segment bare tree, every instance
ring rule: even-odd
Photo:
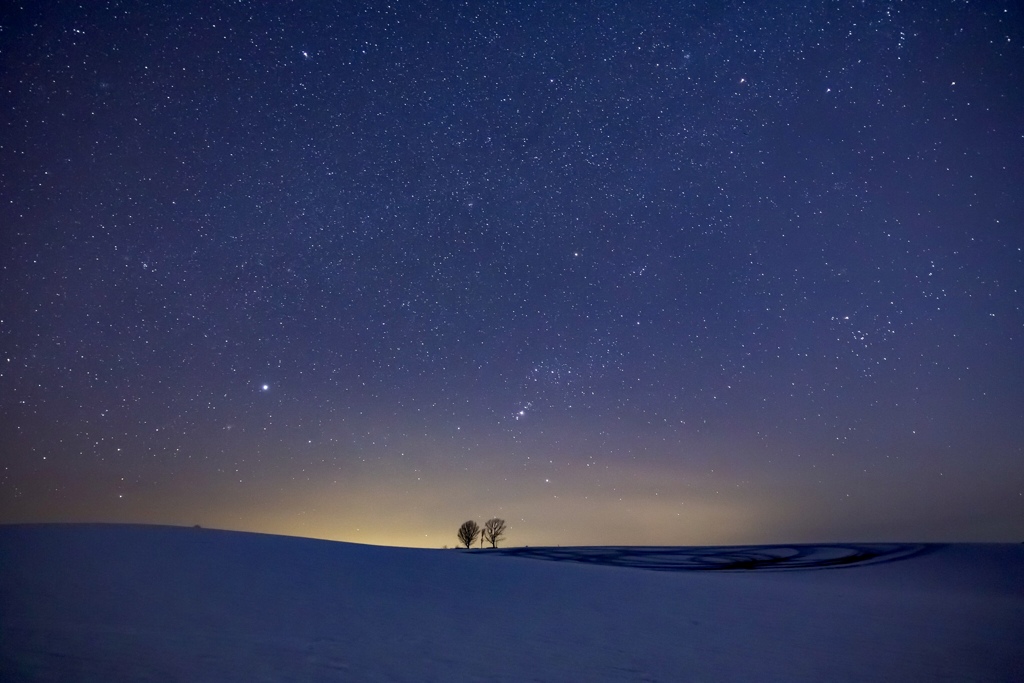
[[[503,539],[507,528],[505,520],[498,518],[491,518],[485,522],[483,529],[482,536],[483,540],[491,544],[491,548],[496,548],[499,541]]]
[[[476,539],[481,530],[479,526],[474,520],[470,520],[463,523],[459,528],[457,534],[458,539],[468,549]]]

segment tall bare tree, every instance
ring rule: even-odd
[[[498,542],[504,538],[507,527],[505,520],[498,518],[491,518],[485,522],[483,529],[483,540],[491,544],[491,548],[496,548]]]
[[[463,523],[458,529],[457,536],[460,542],[464,544],[467,549],[473,544],[480,532],[480,527],[475,521],[470,520]]]

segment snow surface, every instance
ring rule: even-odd
[[[0,525],[0,680],[5,681],[659,681],[1024,681],[1024,545],[934,545],[902,559],[829,569],[778,571],[666,571],[520,557],[502,552],[405,549],[192,528],[109,525]]]

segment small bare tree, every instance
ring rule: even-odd
[[[505,520],[498,518],[491,518],[485,522],[482,536],[483,540],[491,544],[490,548],[496,548],[499,541],[503,539],[507,528]]]
[[[458,539],[468,549],[476,539],[481,530],[479,526],[474,520],[470,520],[463,523],[459,528],[457,534]]]

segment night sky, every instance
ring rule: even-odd
[[[512,545],[756,543],[873,540],[1024,541],[1024,16],[1017,2],[376,2],[5,2],[0,24],[0,522],[89,521],[185,524],[413,546],[453,546],[462,520],[504,517]]]

